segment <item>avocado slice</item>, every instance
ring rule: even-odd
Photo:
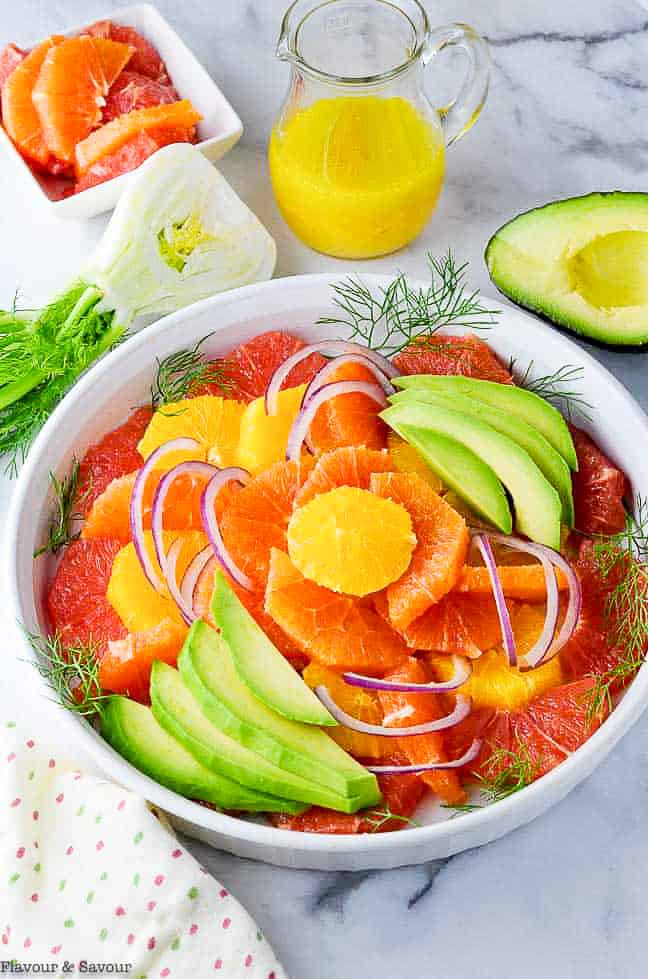
[[[255,696],[273,710],[287,718],[307,724],[333,726],[337,723],[296,671],[274,645],[245,608],[227,582],[222,572],[217,570],[211,607],[214,620],[230,650],[236,671]]]
[[[516,303],[542,315],[557,324],[601,344],[616,346],[640,346],[648,343],[648,194],[615,191],[610,193],[595,193],[554,202],[519,215],[498,230],[487,244],[485,259],[491,279],[500,291]]]
[[[413,403],[438,405],[452,409],[481,420],[514,441],[525,450],[557,491],[562,501],[562,523],[571,528],[574,523],[574,509],[570,469],[564,459],[540,433],[520,418],[484,403],[463,395],[447,393],[434,393],[424,389],[408,388],[389,398],[391,404],[400,404]]]
[[[438,393],[453,393],[473,398],[520,418],[539,432],[563,457],[572,470],[577,471],[578,464],[572,437],[564,418],[556,408],[540,396],[521,387],[456,375],[411,375],[394,378],[395,387],[408,390],[413,388]]]
[[[386,411],[382,416],[392,429],[416,449],[430,468],[434,471],[444,484],[450,488],[474,510],[476,514],[506,534],[511,534],[513,525],[510,507],[503,486],[494,472],[477,454],[457,440],[435,431],[401,423],[395,412],[388,416]]]
[[[260,755],[240,744],[214,726],[203,713],[198,703],[185,684],[177,670],[161,661],[154,661],[151,676],[151,699],[153,715],[161,726],[207,768],[253,789],[270,794],[345,812],[354,812],[362,805],[362,800],[342,796],[325,787],[280,768]]]
[[[512,440],[477,418],[434,404],[403,403],[392,406],[381,413],[381,417],[389,423],[392,418],[399,424],[439,432],[460,442],[480,457],[494,472],[511,494],[515,512],[515,528],[532,540],[558,550],[560,545],[560,520],[562,507],[559,495],[525,450]]]
[[[159,724],[148,707],[119,695],[113,695],[107,701],[101,715],[101,733],[114,749],[134,766],[160,784],[189,798],[207,801],[221,808],[259,812],[267,811],[293,813],[301,812],[305,808],[302,803],[265,794],[246,787],[205,767]]]
[[[200,705],[203,712],[218,729],[285,770],[325,786],[346,797],[362,799],[361,806],[374,805],[381,797],[376,778],[342,749],[321,729],[286,719],[269,708],[251,692],[236,671],[230,650],[221,635],[200,619],[192,625],[178,660],[180,675]]]

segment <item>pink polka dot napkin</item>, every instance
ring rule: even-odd
[[[182,848],[165,821],[158,818],[144,800],[116,784],[78,771],[70,759],[51,756],[45,743],[37,742],[12,722],[0,722],[0,962],[59,964],[60,974],[127,974],[133,979],[240,979],[286,979],[285,973],[255,923],[241,905]]]

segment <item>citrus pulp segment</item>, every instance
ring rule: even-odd
[[[268,416],[265,409],[265,400],[262,396],[248,404],[243,410],[240,422],[240,432],[236,456],[236,464],[256,475],[275,463],[285,459],[288,440],[292,426],[299,412],[306,386],[284,389],[278,394],[276,414]]]
[[[410,344],[393,358],[394,365],[403,374],[463,375],[512,385],[513,381],[510,373],[500,362],[485,342],[471,334],[460,336],[448,336],[437,333],[431,336]]]
[[[264,395],[273,373],[287,359],[305,346],[304,341],[288,333],[277,331],[270,331],[261,334],[240,345],[228,354],[223,363],[225,377],[232,397],[245,402],[249,402]],[[326,362],[320,354],[311,354],[292,369],[286,380],[285,387],[294,387],[308,383]]]
[[[433,470],[426,463],[413,445],[411,445],[390,429],[387,436],[387,449],[395,470],[405,473],[414,473],[429,483],[433,490],[439,493],[443,487],[443,483]]]
[[[99,669],[99,680],[102,690],[126,694],[131,698],[148,704],[151,669],[154,660],[161,660],[170,665],[175,665],[179,653],[188,631],[186,626],[171,619],[164,619],[152,628],[143,632],[131,632],[125,638],[109,642],[108,647],[101,659]]]
[[[293,513],[287,531],[288,552],[293,563],[306,578],[334,591],[362,597],[385,587],[400,578],[409,566],[417,540],[412,528],[412,521],[405,507],[356,487],[342,486],[317,496]]]
[[[324,454],[317,460],[311,473],[295,498],[295,507],[302,506],[317,495],[340,486],[355,486],[362,489],[369,489],[371,474],[375,472],[387,472],[393,469],[392,460],[386,452],[360,447],[343,447]]]
[[[384,449],[386,444],[387,427],[378,416],[379,408],[375,402],[365,394],[359,393],[342,394],[325,402],[318,410],[310,429],[310,441],[316,451],[328,451],[343,446],[365,446],[372,449]],[[375,383],[375,376],[369,369],[355,363],[346,363],[338,367],[327,379],[327,383],[350,380],[361,380]]]
[[[236,451],[244,406],[236,401],[212,395],[205,395],[164,405],[156,410],[138,447],[142,456],[145,460],[153,451],[166,442],[177,437],[191,437],[200,444],[195,450],[172,452],[160,459],[160,468],[169,469],[181,462],[190,459],[207,460],[220,467],[235,465]]]
[[[63,37],[53,36],[32,49],[22,61],[11,73],[2,89],[2,121],[9,135],[24,156],[42,167],[46,167],[51,159],[51,155],[37,110],[32,100],[32,95],[43,64],[50,49],[62,41]]]

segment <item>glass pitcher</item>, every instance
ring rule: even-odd
[[[489,58],[485,41],[470,27],[461,23],[431,30],[425,10],[417,0],[295,0],[284,16],[276,55],[292,65],[287,94],[270,137],[269,162],[274,193],[285,220],[299,238],[313,249],[338,257],[360,259],[391,253],[414,239],[425,226],[437,202],[444,176],[445,147],[460,138],[478,118],[488,92]],[[426,68],[446,46],[459,47],[467,56],[468,68],[457,97],[446,107],[435,108],[424,88]]]

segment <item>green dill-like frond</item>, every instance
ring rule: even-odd
[[[50,472],[50,481],[54,492],[56,512],[49,526],[47,539],[45,544],[33,553],[35,558],[45,553],[55,553],[60,549],[78,538],[80,532],[73,532],[70,528],[70,524],[76,519],[80,518],[82,514],[75,511],[75,507],[82,506],[91,489],[91,480],[84,489],[83,494],[79,495],[80,462],[74,456],[69,475],[60,480],[56,477],[54,473]]]
[[[223,395],[227,395],[231,389],[231,384],[228,380],[224,362],[218,359],[208,360],[204,358],[201,348],[211,333],[197,342],[194,347],[176,352],[159,361],[155,382],[151,390],[151,400],[154,408],[180,401],[194,394],[207,385],[216,385]]]
[[[612,692],[632,678],[643,663],[648,649],[648,499],[637,497],[634,515],[627,514],[625,529],[618,534],[596,538],[594,545],[594,557],[598,571],[603,579],[614,579],[615,583],[606,598],[604,610],[608,643],[622,653],[614,666],[603,673],[594,677],[595,682],[588,699],[587,714],[592,719],[601,711],[612,706]]]
[[[38,634],[26,632],[27,639],[37,655],[35,665],[39,673],[47,682],[56,696],[56,701],[72,712],[90,718],[100,714],[101,708],[108,695],[102,694],[99,679],[98,643],[76,643],[64,646],[59,633],[49,637],[44,637]]]
[[[498,310],[490,309],[483,305],[478,292],[468,290],[465,283],[467,264],[458,265],[450,252],[445,256],[439,259],[427,254],[432,283],[426,288],[412,288],[402,273],[376,294],[359,278],[352,277],[333,285],[333,302],[340,312],[338,316],[319,318],[318,325],[332,324],[346,327],[349,339],[363,344],[388,356],[393,356],[412,343],[434,344],[430,338],[438,331],[447,327],[486,329],[490,327]]]
[[[387,803],[382,808],[371,810],[365,817],[365,822],[369,824],[370,828],[368,832],[373,833],[378,832],[392,821],[402,823],[411,827],[418,827],[419,823],[412,818],[399,814],[393,812]]]
[[[482,772],[475,776],[479,791],[479,801],[457,805],[447,805],[443,807],[458,813],[470,812],[506,799],[531,784],[537,776],[541,768],[542,760],[532,761],[528,746],[519,740],[515,750],[500,748],[495,749],[488,759]]]
[[[591,420],[590,413],[593,409],[593,405],[584,398],[579,390],[578,383],[584,379],[584,368],[572,365],[565,365],[559,368],[555,372],[537,377],[532,377],[533,361],[521,372],[516,371],[516,358],[511,358],[509,362],[509,371],[515,375],[516,384],[552,403],[556,407],[561,410],[571,419],[574,413],[587,420]]]

